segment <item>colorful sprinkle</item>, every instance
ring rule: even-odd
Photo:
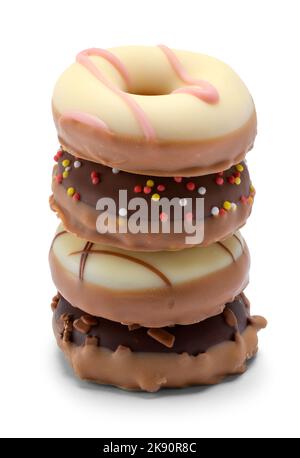
[[[91,174],[91,178],[98,177],[98,173],[96,171],[92,171]]]
[[[247,202],[247,197],[243,195],[242,195],[240,199],[240,201],[244,204],[248,203]]]
[[[202,186],[203,187],[199,187],[198,189],[198,193],[201,195],[205,195],[206,193],[206,188]]]
[[[92,178],[92,183],[93,185],[97,185],[100,181],[100,178],[99,177],[96,177]]]
[[[160,192],[161,192],[165,191],[166,187],[164,186],[166,185],[160,184],[157,186],[157,190]]]
[[[61,184],[63,180],[63,175],[61,174],[57,174],[55,178],[57,183]]]
[[[189,182],[187,183],[186,184],[186,189],[190,191],[194,191],[196,186],[194,182]]]
[[[150,179],[148,181],[147,179],[146,186],[152,188],[154,185],[154,181]]]
[[[177,183],[181,183],[182,181],[182,177],[174,177],[174,181]]]
[[[75,201],[79,201],[80,199],[81,198],[79,193],[77,192],[75,192],[74,196],[73,194],[73,198]]]
[[[70,171],[71,169],[70,165],[69,167],[68,165],[65,169],[65,171]]]
[[[243,165],[241,164],[237,164],[235,167],[238,172],[242,172],[244,169]]]
[[[233,176],[236,177],[240,177],[241,173],[238,171],[237,171],[233,173]]]
[[[76,168],[80,168],[82,164],[81,163],[80,161],[76,160],[74,163],[74,167]]]
[[[147,186],[144,186],[143,191],[145,194],[148,194],[152,192],[152,188]]]
[[[151,199],[154,201],[159,201],[160,199],[160,195],[157,193],[156,193],[152,195]]]
[[[240,185],[241,183],[241,178],[240,177],[236,177],[234,182],[235,182],[236,185]]]
[[[252,196],[249,196],[248,199],[247,198],[249,204],[252,205],[254,201]]]
[[[163,212],[159,214],[161,215],[159,216],[161,221],[163,222],[167,222],[168,220],[169,219],[167,214]]]
[[[219,215],[222,216],[223,216],[227,213],[225,209],[224,208],[220,208]]]
[[[121,171],[120,170],[116,168],[112,168],[112,172],[113,174],[117,174]]]
[[[75,193],[75,189],[73,187],[69,187],[67,190],[67,194],[72,197]]]
[[[57,153],[56,156],[55,154],[53,158],[55,162],[58,162],[59,158],[58,159]]]
[[[137,184],[134,188],[134,192],[137,193],[141,193],[142,191],[142,186],[138,185]]]
[[[254,187],[251,183],[250,187],[250,191],[251,193],[255,193],[256,192]]]
[[[227,179],[228,183],[233,184],[235,183],[235,178],[232,174],[232,176],[229,176]]]
[[[236,211],[237,207],[237,205],[233,202],[232,201],[231,206],[232,211]]]
[[[220,211],[218,207],[217,206],[213,206],[215,207],[212,207],[211,212],[212,215],[214,216],[218,216]]]
[[[125,208],[120,208],[119,210],[119,214],[121,217],[125,217],[127,214],[127,209]]]
[[[61,149],[57,151],[56,155],[58,158],[62,157],[63,153],[63,152]]]
[[[66,159],[62,161],[63,168],[64,167],[66,167],[70,165],[70,160]]]
[[[183,207],[185,207],[187,204],[187,199],[183,198],[179,200],[179,205]]]
[[[224,201],[223,206],[224,209],[228,211],[231,209],[231,202],[228,201]]]
[[[222,176],[217,176],[215,180],[216,184],[220,186],[224,184],[224,180]]]
[[[62,175],[63,175],[63,178],[67,178],[69,176],[69,172],[68,171],[64,171]]]

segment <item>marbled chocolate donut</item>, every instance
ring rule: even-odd
[[[50,250],[50,264],[53,280],[59,292],[74,306],[88,313],[126,324],[136,323],[150,327],[158,327],[176,324],[191,324],[222,312],[226,302],[232,301],[247,285],[250,259],[246,244],[239,232],[222,242],[218,242],[207,247],[197,247],[179,251],[143,252],[125,251],[120,249],[85,241],[69,233],[60,224]]]
[[[237,164],[226,171],[194,178],[174,177],[160,177],[136,175],[84,160],[75,158],[68,153],[60,150],[55,156],[57,163],[54,169],[52,185],[53,194],[50,198],[50,205],[62,220],[67,230],[81,237],[93,242],[106,244],[124,249],[143,251],[174,250],[186,248],[199,244],[206,246],[216,241],[225,239],[241,227],[250,215],[255,191],[251,183],[247,167],[244,162]],[[151,232],[151,225],[146,236],[143,232],[134,233],[130,232],[124,233],[120,231],[101,233],[97,230],[97,219],[101,212],[96,207],[98,199],[105,197],[112,198],[116,205],[116,224],[123,220],[122,211],[126,211],[126,219],[134,212],[119,206],[119,190],[126,190],[128,201],[137,197],[144,198],[151,210],[151,200],[156,199],[155,205],[159,205],[160,198],[166,198],[170,201],[174,198],[178,199],[178,206],[181,212],[181,218],[184,222],[184,215],[180,205],[184,205],[187,198],[193,198],[192,215],[196,214],[196,199],[203,198],[204,204],[204,238],[198,242],[186,242],[187,233],[184,231],[176,233],[174,229],[174,214],[170,213],[170,229],[169,233],[163,233],[161,223],[159,233]],[[151,214],[149,209],[147,221],[151,221]]]
[[[256,114],[252,98],[243,82],[231,68],[215,58],[192,52],[171,49],[162,46],[134,46],[120,47],[107,50],[92,48],[79,53],[75,61],[59,78],[55,87],[52,101],[54,118],[60,142],[66,150],[75,156],[143,175],[168,176],[197,176],[224,170],[241,161],[253,144],[256,133]]]
[[[149,391],[156,391],[163,387],[180,387],[197,384],[210,384],[219,382],[224,376],[243,372],[246,368],[246,360],[252,357],[257,351],[257,331],[266,326],[266,321],[260,316],[250,317],[249,304],[243,293],[226,305],[222,313],[199,323],[186,326],[178,325],[166,328],[148,328],[137,326],[128,326],[101,318],[89,315],[74,307],[63,297],[58,294],[52,301],[54,331],[58,344],[69,360],[76,374],[81,378],[104,384],[111,384],[127,389],[139,389]]]

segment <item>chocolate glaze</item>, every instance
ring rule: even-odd
[[[226,304],[226,312],[207,319],[199,323],[188,325],[178,325],[162,328],[175,337],[174,345],[170,349],[147,334],[148,328],[142,327],[133,330],[129,330],[128,326],[102,318],[96,317],[97,325],[91,326],[88,333],[80,332],[74,327],[68,337],[71,342],[77,345],[84,345],[86,340],[87,335],[91,337],[97,337],[98,344],[113,351],[115,351],[120,345],[131,349],[131,351],[140,352],[187,353],[194,356],[200,353],[204,353],[207,349],[221,342],[234,340],[235,335],[237,331],[241,333],[245,330],[248,324],[250,316],[248,307],[243,294],[235,298],[233,302]],[[57,328],[63,333],[66,317],[72,322],[79,319],[86,314],[79,309],[74,307],[61,296],[54,312],[54,322]],[[228,320],[228,313],[236,318],[237,328],[234,324],[235,320]]]
[[[246,164],[242,162],[244,169],[240,174],[241,181],[240,185],[230,184],[227,180],[228,177],[233,175],[237,171],[234,166],[223,172],[224,184],[220,185],[216,184],[216,178],[218,174],[207,175],[189,178],[183,177],[181,182],[176,182],[173,177],[162,177],[137,175],[122,171],[118,173],[114,174],[111,168],[100,164],[81,159],[79,159],[81,165],[78,169],[74,167],[74,157],[65,151],[59,159],[55,175],[63,173],[65,169],[61,162],[67,159],[70,161],[70,168],[68,177],[63,179],[61,184],[66,190],[70,187],[74,188],[76,192],[80,194],[80,198],[82,202],[95,209],[98,199],[105,197],[112,198],[116,203],[117,212],[119,209],[118,204],[119,190],[127,190],[128,200],[138,197],[145,198],[149,205],[149,217],[151,197],[154,193],[158,193],[162,198],[165,197],[169,199],[176,198],[182,199],[187,198],[193,198],[193,214],[196,209],[196,198],[204,197],[204,217],[211,217],[211,208],[214,206],[221,208],[225,200],[240,205],[240,198],[244,196],[248,197],[250,193],[250,179],[248,170]],[[149,179],[154,182],[151,193],[145,194],[144,192],[134,193],[134,187],[138,185],[143,189]],[[100,182],[97,184],[93,184],[91,178],[92,171],[99,174]],[[192,191],[187,190],[186,185],[192,181],[195,185],[195,189]],[[200,195],[197,190],[201,187],[207,188],[205,195]],[[160,192],[157,188],[160,185],[165,185],[165,190]],[[129,215],[135,212],[129,209],[128,214]],[[175,219],[172,211],[171,213],[171,220]]]

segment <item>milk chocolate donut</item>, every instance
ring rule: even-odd
[[[55,156],[57,163],[54,169],[52,184],[53,195],[50,199],[50,204],[53,210],[57,212],[67,229],[79,236],[93,242],[106,244],[124,249],[143,251],[176,250],[190,247],[199,244],[205,246],[228,237],[243,225],[251,212],[255,192],[251,183],[247,167],[244,162],[235,165],[226,171],[194,178],[141,176],[125,172],[88,161],[76,158],[61,149]],[[188,198],[193,198],[192,215],[196,214],[196,199],[204,197],[204,239],[187,243],[186,238],[188,234],[184,231],[176,233],[174,229],[174,214],[170,212],[170,232],[162,233],[163,227],[161,223],[159,233],[151,232],[149,223],[149,231],[146,236],[143,232],[136,233],[116,231],[101,233],[97,230],[97,221],[100,211],[96,209],[98,199],[105,197],[113,199],[116,205],[116,224],[124,218],[119,216],[125,210],[127,219],[134,211],[122,208],[119,203],[119,191],[126,191],[128,201],[137,197],[142,197],[147,203],[149,210],[147,221],[151,222],[151,200],[156,199],[155,205],[160,205],[160,198],[166,198],[170,201],[174,198],[178,199],[178,206],[185,205]],[[182,211],[181,218],[184,222],[184,216]]]
[[[79,53],[75,61],[61,76],[55,86],[52,103],[54,119],[61,145],[74,156],[143,175],[168,176],[199,176],[224,170],[241,161],[253,144],[256,133],[256,114],[252,98],[243,82],[231,68],[217,59],[197,53],[170,49],[162,46],[132,46],[115,48],[108,50],[92,48]]]
[[[243,293],[226,305],[222,313],[199,323],[186,326],[177,325],[172,327],[151,329],[138,326],[128,326],[101,318],[89,315],[74,307],[59,294],[52,301],[54,331],[58,344],[69,360],[76,374],[81,378],[104,384],[111,384],[127,389],[139,389],[154,392],[163,387],[180,387],[197,384],[210,384],[219,382],[226,375],[245,372],[247,360],[257,352],[257,331],[266,326],[264,318],[258,316],[250,317],[249,304]]]
[[[69,233],[60,225],[54,238],[50,251],[50,264],[53,280],[59,292],[74,306],[90,314],[126,324],[136,323],[150,327],[159,327],[176,324],[191,324],[222,312],[226,302],[232,301],[248,284],[249,254],[246,244],[239,232],[222,242],[218,242],[207,247],[197,247],[179,251],[143,252],[124,251],[116,248],[85,241]]]

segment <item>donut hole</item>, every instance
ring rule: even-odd
[[[143,86],[138,88],[132,88],[128,91],[127,91],[129,94],[141,96],[156,96],[167,95],[171,93],[173,91],[170,88],[161,86],[162,87],[153,87],[151,85],[147,86]]]

